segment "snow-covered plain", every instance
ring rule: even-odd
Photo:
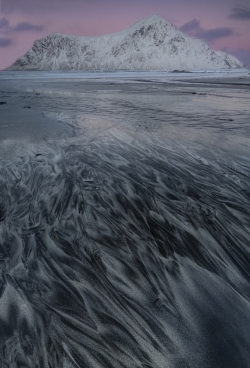
[[[97,71],[113,71],[117,70],[136,71],[155,71],[192,70],[203,69],[207,70],[216,69],[221,69],[242,68],[243,64],[234,57],[221,51],[216,51],[203,41],[186,36],[171,23],[155,15],[141,20],[129,28],[117,33],[105,35],[97,37],[89,37],[58,34],[53,34],[35,42],[31,50],[16,61],[8,70],[74,70]]]
[[[0,367],[55,368],[122,368],[126,367],[141,368],[248,368],[250,359],[250,293],[249,252],[250,184],[249,71],[239,73],[165,74],[96,74],[41,72],[14,72],[0,73],[0,360]]]
[[[250,70],[245,68],[234,68],[236,69],[204,70],[197,70],[177,72],[141,71],[127,71],[105,72],[100,72],[78,71],[74,70],[70,71],[34,71],[27,75],[26,71],[0,71],[0,80],[23,79],[27,79],[27,77],[34,79],[41,79],[45,80],[58,79],[62,80],[67,79],[71,79],[86,80],[90,79],[103,80],[107,81],[109,78],[113,81],[119,80],[119,82],[126,81],[131,81],[136,82],[136,80],[142,81],[142,79],[154,81],[170,81],[197,78],[227,78],[231,77],[238,78],[246,78],[249,74]]]

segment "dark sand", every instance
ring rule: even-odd
[[[111,79],[51,78],[48,72],[35,79],[33,73],[26,73],[26,78],[17,80],[18,74],[10,73],[0,79],[0,101],[7,103],[0,106],[0,368],[110,368],[250,368],[250,130],[249,77],[195,78],[184,79],[180,75],[173,80],[135,77],[130,79]]]

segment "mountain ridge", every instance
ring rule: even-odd
[[[119,32],[100,36],[80,36],[55,33],[35,42],[30,50],[6,70],[81,70],[92,71],[96,70],[105,71],[114,71],[119,70],[138,71],[142,70],[159,71],[182,69],[190,70],[201,69],[207,70],[212,69],[240,68],[244,66],[241,62],[234,57],[223,52],[213,50],[209,45],[202,41],[185,35],[170,22],[161,18],[157,14],[140,20],[131,26]]]

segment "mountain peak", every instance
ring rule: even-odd
[[[155,14],[148,17],[142,19],[138,21],[133,25],[129,28],[138,28],[138,26],[149,25],[156,23],[158,23],[163,22],[167,24],[171,24],[171,23],[157,15],[158,14]]]
[[[141,21],[150,22],[155,22],[163,20],[165,20],[156,14],[154,14],[150,16],[142,19]]]

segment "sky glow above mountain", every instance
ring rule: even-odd
[[[34,41],[55,32],[61,33],[92,36],[116,32],[126,28],[137,21],[156,13],[161,17],[172,22],[185,33],[193,37],[200,38],[210,44],[213,48],[226,51],[237,57],[250,67],[250,43],[249,39],[250,25],[250,11],[249,0],[241,0],[240,4],[237,0],[212,0],[208,1],[202,0],[189,0],[188,5],[186,0],[157,0],[153,2],[148,0],[130,0],[124,1],[116,0],[42,0],[2,0],[0,16],[0,69],[4,69],[30,49]]]

